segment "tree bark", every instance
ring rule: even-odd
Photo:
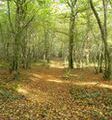
[[[105,63],[104,77],[106,79],[110,79],[111,75],[111,60],[109,51],[108,47],[107,36],[107,1],[106,0],[102,0],[103,4],[104,14],[104,25],[102,25],[100,18],[93,4],[92,0],[88,0],[90,1],[90,5],[93,12],[96,18],[101,34],[101,36],[104,46],[104,65]]]

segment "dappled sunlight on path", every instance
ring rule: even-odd
[[[48,73],[44,72],[46,73],[36,72],[38,73],[32,73],[31,76],[31,80],[35,81],[35,82],[40,80],[46,82],[50,82],[64,84],[76,85],[81,86],[85,86],[96,87],[105,88],[112,89],[112,85],[108,83],[109,84],[106,83],[101,82],[103,81],[92,80],[94,81],[87,81],[79,80],[75,80],[75,77],[79,76],[77,74],[73,74],[74,80],[66,80],[62,79],[62,75],[60,74],[64,74],[62,73],[59,74],[59,72],[57,77],[57,73],[53,74],[55,73],[51,73],[53,72],[52,70],[50,74],[49,72]],[[51,70],[47,70],[49,71],[50,71]],[[94,77],[93,78],[94,80]]]
[[[104,84],[100,82],[72,82],[74,86],[75,85],[85,86],[98,87],[105,88],[112,89],[112,85]]]
[[[77,82],[71,81],[73,82],[69,81],[67,81],[55,79],[50,80],[52,79],[50,79],[46,80],[50,82],[61,83],[65,83],[66,84],[67,83],[68,84],[81,86],[85,86],[98,87],[105,88],[112,89],[112,85],[110,85],[99,82],[95,81],[97,82]]]
[[[37,101],[39,103],[44,103],[48,101],[49,101],[50,98],[46,92],[43,92],[37,89],[35,90],[36,89],[32,89],[21,87],[17,89],[17,92],[25,96],[26,98],[27,99],[31,101]]]
[[[22,88],[18,88],[17,91],[18,92],[24,95],[30,94],[29,93],[26,89]]]
[[[51,61],[50,66],[52,68],[66,68],[68,66],[64,64],[62,60],[62,62],[58,61],[60,62],[56,61]]]
[[[61,99],[62,99],[63,102],[63,99],[70,98],[69,93],[68,94],[71,85],[75,87],[80,86],[92,88],[100,88],[104,89],[106,88],[112,90],[112,85],[107,83],[101,82],[103,81],[95,80],[96,79],[89,81],[85,81],[85,77],[84,80],[75,80],[75,78],[81,74],[76,73],[72,75],[74,79],[70,80],[67,80],[63,79],[62,75],[64,74],[63,71],[63,69],[55,69],[51,68],[49,69],[42,69],[42,72],[40,69],[38,70],[31,71],[30,74],[29,80],[28,84],[24,85],[26,87],[20,87],[18,90],[18,92],[24,95],[29,99],[34,101],[35,100],[40,103],[46,103],[47,101],[51,102],[50,101],[54,103]],[[57,95],[58,93],[58,97]]]
[[[98,114],[97,119],[99,116],[103,116],[106,115],[108,119],[109,113],[111,113],[111,103],[112,93],[111,95],[112,89],[112,82],[110,81],[106,81],[102,80],[102,76],[96,75],[91,71],[85,70],[80,70],[66,71],[66,69],[58,68],[53,68],[35,67],[33,68],[27,72],[23,72],[22,76],[22,80],[18,81],[18,83],[16,87],[16,94],[22,96],[18,101],[19,104],[15,104],[13,102],[15,101],[16,103],[16,100],[14,100],[12,103],[14,107],[12,108],[19,108],[21,112],[22,111],[21,115],[23,115],[23,113],[24,107],[27,114],[31,109],[31,115],[35,117],[35,114],[38,115],[37,120],[44,120],[45,117],[46,120],[50,120],[49,118],[53,118],[52,120],[57,120],[57,118],[55,119],[55,116],[60,117],[59,120],[65,120],[66,117],[67,119],[68,120],[75,120],[76,116],[79,116],[76,118],[83,118],[85,115],[85,119],[89,117],[89,120],[94,120],[93,116],[95,115],[93,114]],[[16,85],[17,81],[13,81],[12,83],[10,80],[10,84],[15,85]],[[7,104],[9,110],[9,105],[8,105]],[[44,113],[44,118],[43,119],[43,115]],[[23,106],[21,109],[21,105]]]

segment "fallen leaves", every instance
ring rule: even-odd
[[[92,78],[90,75],[89,71],[85,72],[81,71],[69,71],[65,76],[66,80],[63,80],[65,79],[61,77],[66,72],[62,69],[52,68],[46,69],[48,68],[35,68],[30,71],[25,72],[25,71],[22,72],[22,76],[20,81],[9,81],[9,76],[4,76],[4,74],[0,74],[0,113],[1,119],[3,116],[3,120],[111,120],[112,116],[112,90],[107,88],[99,87],[96,85],[88,85],[85,84],[81,86],[72,83],[76,83],[75,78],[80,79],[81,79],[80,82],[85,82],[90,81],[90,82],[97,77],[96,79],[101,83],[100,77],[96,76],[92,74]],[[53,80],[59,80],[62,82],[56,82]],[[70,79],[68,78],[71,77]],[[50,79],[51,81],[48,80]]]

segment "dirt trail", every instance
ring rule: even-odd
[[[35,100],[40,104],[46,105],[46,103],[49,110],[47,110],[51,113],[49,113],[50,117],[49,120],[50,120],[51,117],[54,120],[86,120],[87,118],[90,120],[94,120],[88,112],[93,110],[94,104],[92,107],[87,105],[88,106],[83,105],[83,101],[74,101],[74,100],[70,94],[70,88],[73,87],[85,87],[85,89],[93,89],[94,91],[94,88],[102,89],[109,88],[107,89],[112,89],[112,85],[110,83],[110,85],[104,81],[101,81],[101,76],[95,75],[91,72],[85,71],[87,72],[78,70],[72,71],[72,76],[71,74],[70,79],[66,80],[63,76],[65,74],[65,70],[61,68],[60,69],[58,68],[35,68],[30,71],[29,83],[28,81],[27,85],[25,82],[24,86],[20,92],[22,93],[29,99],[34,101]],[[101,111],[98,107],[97,110],[100,114]],[[81,113],[84,109],[85,113]],[[26,93],[24,94],[24,90],[26,90]],[[85,114],[88,115],[88,116],[83,115]],[[55,117],[59,117],[60,118],[55,118]],[[85,74],[85,78],[84,76]]]
[[[111,100],[112,94],[112,84],[111,82],[103,81],[101,75],[97,75],[93,74],[93,71],[87,70],[74,70],[70,72],[70,77],[66,76],[66,70],[62,68],[55,68],[35,67],[28,71],[29,72],[22,71],[23,76],[22,79],[24,80],[17,82],[19,83],[19,87],[17,89],[17,93],[18,93],[25,96],[25,99],[22,99],[18,101],[8,102],[5,103],[5,109],[6,109],[5,113],[1,107],[0,110],[1,115],[3,115],[7,116],[8,112],[9,116],[15,120],[68,120],[98,120],[102,119],[107,120],[111,120],[111,112],[112,104]],[[70,91],[73,87],[74,93],[70,95]],[[13,86],[14,82],[13,80],[12,84]]]

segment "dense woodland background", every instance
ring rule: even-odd
[[[63,0],[59,1],[53,0],[55,1],[49,0],[38,0],[40,1],[33,0],[29,1],[23,0],[9,0],[5,1],[1,1],[0,4],[0,46],[0,60],[7,64],[8,64],[10,71],[15,73],[16,76],[19,72],[20,66],[26,69],[30,67],[32,63],[36,62],[40,60],[43,60],[49,63],[53,58],[60,58],[68,64],[69,68],[82,68],[85,66],[94,66],[97,72],[103,72],[105,79],[110,79],[111,73],[111,62],[112,56],[111,52],[112,50],[111,19],[111,15],[112,5],[111,0],[91,1],[93,0],[83,0],[79,1],[75,0]]]
[[[28,99],[29,98],[36,100],[35,94],[38,96],[39,91],[36,89],[40,89],[46,90],[40,94],[44,96],[45,91],[52,89],[54,90],[49,92],[56,94],[60,94],[60,91],[65,92],[68,96],[62,96],[71,100],[66,89],[70,89],[69,91],[72,96],[75,96],[75,100],[79,100],[80,99],[82,103],[86,102],[90,99],[90,101],[94,101],[93,106],[97,106],[94,100],[101,101],[101,105],[109,101],[109,106],[105,104],[102,107],[102,111],[98,112],[98,109],[94,108],[95,112],[90,114],[82,113],[83,107],[76,105],[76,101],[73,104],[75,105],[70,108],[77,106],[76,108],[80,108],[79,116],[76,112],[75,116],[70,118],[66,112],[66,117],[54,118],[53,116],[48,117],[46,111],[48,112],[48,109],[44,106],[39,107],[39,111],[42,108],[46,108],[46,110],[38,117],[32,113],[32,116],[28,115],[17,117],[17,114],[13,115],[10,111],[6,112],[11,114],[9,116],[18,120],[81,120],[112,120],[111,104],[112,106],[111,92],[106,89],[112,89],[111,83],[112,75],[112,0],[0,0],[0,79],[1,83],[0,88],[0,93],[2,96],[6,96],[7,100],[11,98],[12,93],[6,91],[16,91],[17,97],[18,95],[17,91],[25,95],[29,94]],[[80,83],[80,85],[84,85],[98,86],[104,90],[100,90],[94,86],[94,90],[92,92],[91,88],[75,87],[75,89],[72,85],[79,85],[79,81],[84,83]],[[44,83],[40,83],[37,78],[44,80],[52,81],[56,82],[53,88],[52,87],[53,84]],[[32,102],[30,103],[24,103],[25,106],[31,106],[26,109],[30,110],[30,107],[34,106],[33,113],[38,105]],[[63,87],[57,84],[62,83],[67,84],[70,82],[69,87]],[[38,92],[30,94],[30,90],[34,87]],[[35,83],[31,83],[31,74],[33,75]],[[21,85],[25,86],[27,84],[33,86],[28,86],[24,89],[20,87]],[[6,109],[10,109],[6,103],[2,100],[2,104],[5,103],[6,105]],[[1,110],[0,115],[4,115],[5,112]],[[92,109],[88,102],[88,110]],[[14,103],[9,103],[13,106],[15,104],[17,108],[17,104],[13,102]],[[24,90],[29,88],[29,93]],[[21,105],[21,101],[21,94],[19,100]],[[71,85],[71,81],[76,82]],[[107,106],[109,108],[104,108],[103,112],[103,107]],[[55,93],[54,91],[59,91],[59,93]],[[96,117],[90,117],[94,115],[95,113]],[[48,78],[52,75],[52,79]],[[106,100],[101,100],[106,97]],[[9,115],[5,114],[6,118]],[[56,80],[60,79],[60,75],[62,80]],[[83,81],[90,81],[86,83]],[[105,84],[106,81],[109,84]],[[56,98],[55,101],[59,101]],[[86,101],[82,101],[83,98]],[[52,108],[52,105],[48,107]],[[65,112],[67,109],[65,106]],[[100,85],[97,83],[101,82]],[[23,79],[28,79],[26,81]],[[105,94],[108,96],[103,96]],[[9,86],[8,88],[7,83]]]

